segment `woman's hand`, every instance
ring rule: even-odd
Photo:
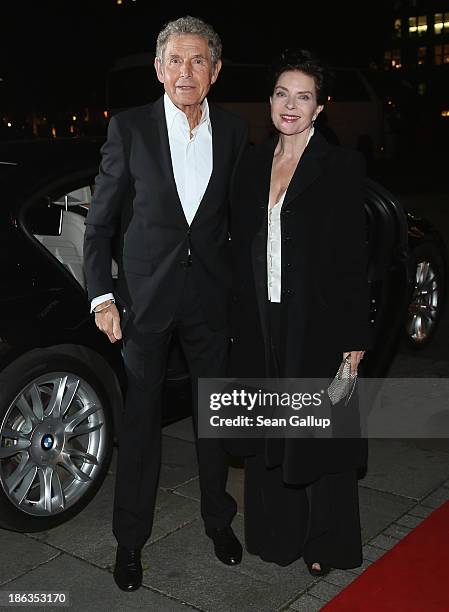
[[[358,366],[360,361],[363,357],[365,352],[364,350],[361,350],[357,351],[343,352],[343,359],[350,355],[351,365],[351,374],[355,374],[357,371]]]

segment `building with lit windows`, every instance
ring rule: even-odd
[[[391,36],[384,54],[384,69],[393,77],[393,72],[397,81],[407,85],[411,94],[415,95],[420,102],[416,107],[416,120],[432,128],[428,128],[441,136],[449,132],[449,0],[403,0],[394,2],[394,8],[391,18]]]
[[[391,34],[390,47],[384,52],[385,69],[394,69],[437,66],[449,65],[449,1],[414,0],[404,1],[396,1],[393,21],[391,25]]]

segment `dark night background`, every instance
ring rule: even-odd
[[[231,62],[268,64],[285,48],[311,48],[332,66],[359,68],[371,84],[382,110],[382,125],[384,144],[377,145],[376,151],[383,159],[382,176],[389,174],[386,181],[394,190],[397,176],[402,175],[401,185],[408,189],[411,176],[422,176],[425,187],[444,182],[447,139],[449,135],[449,0],[383,0],[375,2],[268,2],[267,7],[239,2],[152,2],[148,0],[70,0],[27,2],[19,1],[3,3],[0,16],[0,141],[16,138],[74,136],[104,136],[109,113],[106,94],[107,72],[118,58],[138,52],[154,53],[156,36],[168,21],[187,14],[203,18],[214,26],[223,40],[223,58]],[[148,66],[148,79],[155,84],[156,92],[163,92],[152,67]],[[245,88],[262,89],[252,70]],[[413,30],[413,21],[422,20],[427,24],[424,31]],[[230,94],[239,97],[239,86],[232,81]],[[388,155],[388,138],[395,144]],[[368,152],[367,162],[375,157]],[[369,169],[374,173],[378,165]]]
[[[116,0],[66,1],[56,2],[10,2],[2,6],[0,49],[0,75],[4,80],[0,87],[0,111],[22,108],[56,109],[71,104],[103,104],[105,73],[117,57],[130,53],[153,50],[157,34],[167,21],[186,14],[198,16],[210,22],[222,37],[224,57],[233,61],[261,63],[270,61],[284,47],[313,48],[334,65],[367,66],[381,61],[391,25],[392,2],[359,3],[351,2],[329,3],[286,3],[268,2],[268,9],[263,9],[257,4],[247,6],[240,2],[226,2],[154,3],[148,0],[125,0],[118,6]]]

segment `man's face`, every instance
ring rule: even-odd
[[[207,41],[204,37],[192,34],[171,35],[167,43],[162,61],[155,59],[155,67],[159,81],[164,84],[165,91],[175,105],[182,110],[186,107],[200,105],[205,98],[211,86],[217,78],[221,65],[219,60],[213,70],[212,66],[210,52]]]

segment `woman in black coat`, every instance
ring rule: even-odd
[[[278,133],[263,145],[249,149],[239,165],[234,184],[231,215],[234,280],[233,345],[231,354],[230,375],[242,378],[283,377],[333,379],[344,355],[350,355],[352,372],[356,371],[369,341],[370,328],[366,263],[366,226],[363,202],[364,162],[360,154],[329,144],[314,128],[314,123],[326,100],[326,70],[308,51],[302,51],[294,55],[284,56],[275,73],[273,93],[270,99],[272,120]],[[245,467],[245,525],[247,550],[265,559],[285,566],[302,555],[312,575],[324,575],[332,567],[346,568],[358,566],[362,563],[357,480],[357,470],[366,464],[366,440],[354,438],[328,440],[287,438],[279,440],[267,438],[256,451],[251,444],[240,452],[247,456]]]

